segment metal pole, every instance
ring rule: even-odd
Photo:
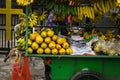
[[[28,14],[29,6],[26,6],[26,43],[25,54],[28,55]]]

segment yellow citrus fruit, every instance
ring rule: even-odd
[[[37,51],[38,54],[43,54],[43,52],[44,52],[42,48],[38,48]]]
[[[39,45],[35,42],[33,42],[31,46],[33,50],[37,50],[39,47]]]
[[[38,35],[35,40],[38,44],[41,44],[43,42],[43,38],[39,35]]]
[[[58,50],[55,48],[53,49],[52,50],[52,54],[58,54]]]
[[[49,46],[50,49],[54,49],[56,45],[55,42],[53,42],[51,41],[48,46]]]
[[[56,44],[55,41],[51,41],[50,43]]]
[[[45,49],[46,47],[47,49],[47,45],[44,41],[41,45],[41,48]]]
[[[44,37],[42,38],[47,37],[47,32],[46,31],[42,31],[40,35],[42,36],[40,37]]]
[[[59,44],[62,44],[63,42],[62,38],[59,37],[57,40],[58,45]]]
[[[59,50],[59,54],[62,54],[60,55],[65,54],[65,50],[66,49],[62,48]]]
[[[53,41],[56,41],[58,38],[57,34],[56,36],[55,34],[52,38]]]
[[[54,31],[50,30],[48,30],[47,34],[50,38],[51,37],[54,35]]]
[[[47,54],[50,54],[51,52],[50,48],[47,48],[43,51]]]
[[[33,53],[33,49],[30,47],[28,47],[28,53],[31,54]]]
[[[61,49],[61,45],[60,44],[56,44],[56,49]]]
[[[34,39],[35,41],[36,35],[33,33],[29,35],[29,39],[33,41]]]
[[[63,48],[68,48],[69,47],[69,43],[68,42],[64,42],[62,45]]]
[[[28,46],[31,46],[32,42],[29,38],[28,41]]]
[[[51,42],[51,38],[49,37],[47,37],[44,39],[45,43],[50,43]]]
[[[67,40],[67,39],[63,37],[62,39],[63,43],[68,41]]]
[[[72,54],[72,49],[71,48],[67,48],[66,50],[66,54]]]
[[[32,33],[35,34],[37,36],[40,34],[37,32]]]

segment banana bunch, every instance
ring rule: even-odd
[[[82,20],[83,18],[83,7],[77,7],[78,15],[78,20]]]
[[[19,38],[17,41],[17,48],[21,50],[24,50],[25,48],[25,38]]]
[[[25,27],[26,27],[26,17],[25,19],[26,15],[24,14],[22,14],[18,16],[20,22],[20,26]]]
[[[105,35],[101,34],[103,35],[99,35],[98,39],[99,37],[99,40],[106,40],[107,39]]]
[[[107,30],[106,33],[101,33],[103,32],[98,31],[94,28],[90,31],[92,32],[84,32],[83,35],[84,39],[87,39],[94,36],[98,36],[99,40],[111,41],[115,40],[116,36],[119,40],[120,36],[118,35],[114,35],[114,30]]]
[[[25,36],[25,33],[26,29],[25,28],[20,26],[21,27],[16,27],[15,30],[16,35],[16,39],[20,38],[21,36]]]
[[[28,18],[29,27],[32,28],[36,26],[37,24],[38,18],[35,14],[31,14]]]
[[[92,37],[89,32],[84,32],[83,36],[85,40],[86,39],[90,39],[88,38]]]
[[[106,40],[111,41],[115,39],[115,35],[113,34],[114,32],[114,30],[107,30],[106,35],[105,33],[106,39]]]
[[[28,25],[31,29],[32,28],[36,26],[38,21],[38,18],[34,13],[28,16]],[[26,20],[25,15],[21,15],[23,16],[19,16],[21,26],[25,28],[26,26]]]
[[[103,40],[99,40],[99,41],[95,43],[91,46],[95,52],[100,52],[101,51],[105,53],[103,54],[106,54],[110,56],[118,56],[118,52],[120,51],[116,51],[118,50],[114,47],[115,43],[113,42],[109,42]],[[113,44],[111,45],[110,43],[111,43]]]
[[[101,0],[99,0],[95,2],[93,6],[95,11],[95,12],[101,15],[106,13],[109,12],[110,8],[111,9],[115,10],[117,6],[116,3],[118,1],[114,0],[105,0],[107,1]]]
[[[87,39],[94,36],[97,36],[97,31],[94,27],[91,31],[92,32],[85,32],[83,35],[84,38]]]
[[[117,0],[108,0],[109,2],[110,8],[114,10],[116,9],[117,5]]]
[[[17,0],[17,4],[22,6],[26,6],[34,2],[34,0]]]
[[[82,20],[84,16],[85,17],[89,18],[93,20],[95,19],[95,16],[93,7],[86,5],[87,6],[83,6],[77,7],[78,14],[77,12],[78,16],[78,19],[81,20]]]
[[[48,12],[47,11],[43,11],[41,15],[38,16],[38,20],[42,21],[46,19],[48,15]]]
[[[117,6],[120,7],[120,0],[117,0]]]
[[[101,42],[97,42],[92,45],[94,46],[90,46],[95,50],[93,51],[100,52],[102,48],[102,46]]]

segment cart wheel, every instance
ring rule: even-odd
[[[73,76],[71,80],[105,80],[103,76],[99,73],[94,71],[87,70],[83,70],[83,71],[77,73]]]

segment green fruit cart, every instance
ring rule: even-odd
[[[26,31],[26,56],[33,57],[31,56],[38,57],[42,57],[43,59],[47,57],[50,57],[51,59],[51,64],[48,65],[51,67],[51,79],[54,80],[120,80],[120,56],[86,56],[70,55],[50,55],[40,54],[42,55],[34,54],[28,54],[28,42],[27,44],[28,36],[28,16],[27,18],[28,14],[28,7],[26,7],[26,24],[27,22]]]
[[[52,69],[51,70],[51,76],[52,80],[85,80],[85,79],[79,78],[81,79],[71,79],[79,73],[79,77],[82,75],[87,75],[85,74],[91,73],[90,75],[96,76],[96,79],[90,78],[91,79],[87,78],[86,76],[86,80],[94,79],[92,80],[120,80],[120,70],[119,65],[120,67],[119,61],[120,63],[120,57],[118,56],[115,57],[111,56],[87,56],[89,57],[85,56],[65,55],[47,55],[41,54],[43,55],[31,54],[27,54],[27,56],[32,56],[41,57],[45,58],[43,57],[50,57],[51,59],[51,64],[49,65]],[[87,72],[82,74],[80,73],[84,71],[88,71]]]

